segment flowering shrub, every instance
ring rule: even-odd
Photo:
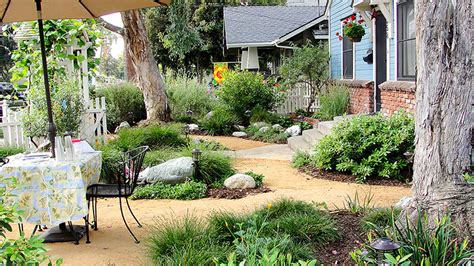
[[[352,40],[353,41],[362,38],[365,34],[365,30],[363,25],[364,21],[361,17],[358,21],[355,15],[351,15],[351,16],[343,20],[343,30],[344,36],[346,36]],[[338,36],[339,40],[341,40],[344,38],[338,33],[340,32],[336,32],[337,37]]]

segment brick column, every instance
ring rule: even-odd
[[[415,95],[416,87],[415,82],[399,81],[387,81],[379,85],[381,92],[381,111],[383,115],[390,115],[399,110],[404,110],[411,113],[415,114],[415,106],[416,102]]]
[[[374,112],[374,98],[373,81],[363,80],[337,80],[336,83],[344,85],[348,87],[350,92],[350,101],[349,112],[352,114],[366,114]]]

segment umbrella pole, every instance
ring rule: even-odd
[[[54,158],[55,156],[55,145],[56,127],[53,120],[52,107],[51,100],[49,79],[45,45],[44,32],[42,16],[41,4],[41,0],[35,0],[36,4],[37,11],[38,17],[38,22],[40,41],[42,60],[44,80],[45,92],[46,100],[47,104],[48,122],[48,129],[49,137],[51,145],[51,151]]]

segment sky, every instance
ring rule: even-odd
[[[123,39],[120,35],[116,34],[117,36],[117,40],[112,44],[112,48],[111,53],[114,58],[118,58],[123,53],[124,47]],[[115,13],[113,14],[107,15],[102,17],[103,19],[112,24],[116,26],[123,27],[123,25],[120,13]]]

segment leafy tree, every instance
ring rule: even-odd
[[[16,48],[16,44],[14,40],[10,37],[8,36],[0,36],[0,82],[5,81],[5,82],[9,81],[11,77],[9,71],[9,69],[13,66],[13,62],[11,58],[11,51],[15,50]],[[0,35],[2,32],[1,27],[0,29]]]
[[[285,58],[280,68],[280,73],[284,81],[284,85],[287,87],[291,87],[299,83],[303,83],[308,85],[310,90],[310,99],[306,111],[309,112],[312,105],[323,88],[327,83],[329,79],[329,53],[326,45],[320,44],[315,46],[311,44],[307,44],[301,48],[296,48],[292,56]]]

